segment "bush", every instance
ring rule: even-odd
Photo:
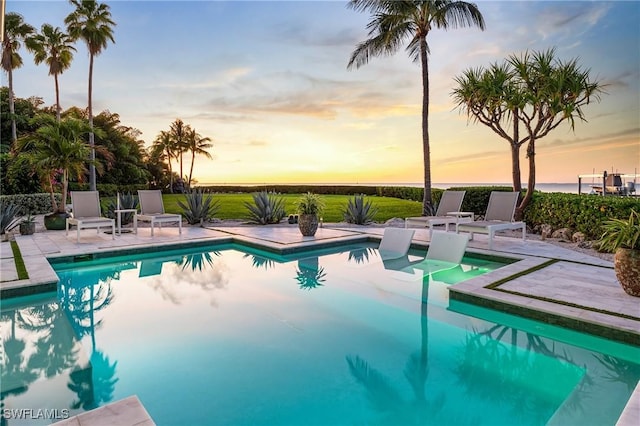
[[[211,195],[205,195],[203,191],[198,189],[195,189],[190,192],[185,194],[185,202],[178,200],[177,203],[183,210],[182,214],[189,224],[198,224],[202,225],[205,221],[212,219],[219,210],[219,201],[213,199]]]
[[[360,195],[348,200],[347,204],[343,213],[344,219],[346,222],[360,225],[364,225],[373,222],[374,217],[377,212],[377,208],[375,208],[370,200],[365,201],[365,195]]]
[[[524,211],[524,219],[531,228],[543,224],[549,224],[553,229],[567,228],[584,233],[587,238],[591,240],[599,239],[604,232],[604,224],[607,220],[616,219],[625,220],[629,218],[633,209],[640,210],[640,203],[637,198],[633,197],[602,196],[582,194],[545,193],[534,192],[531,204]]]
[[[284,199],[266,191],[264,191],[253,194],[253,204],[246,202],[244,204],[249,211],[248,218],[249,222],[263,225],[279,223],[284,216],[286,215],[284,205]]]
[[[310,193],[312,192],[307,192],[300,197],[297,202],[296,207],[298,214],[314,214],[316,215],[321,214],[325,206],[323,200],[316,194]]]
[[[0,204],[4,205],[9,204],[14,204],[18,206],[21,211],[30,212],[33,214],[45,214],[53,212],[50,195],[49,193],[38,193],[36,194],[27,194],[5,195],[0,195]],[[60,203],[61,198],[61,194],[57,193],[53,195],[55,196],[58,203]]]

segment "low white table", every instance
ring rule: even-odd
[[[115,212],[117,216],[117,231],[118,235],[121,235],[121,217],[122,213],[134,213],[134,233],[138,234],[137,233],[137,218],[135,214],[136,212],[137,214],[137,209],[117,209],[113,211]]]
[[[456,219],[456,233],[458,230],[458,226],[460,223],[464,223],[473,222],[475,218],[474,217],[474,212],[454,211],[456,212],[447,212],[446,214],[449,216],[454,216]]]

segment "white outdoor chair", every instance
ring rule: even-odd
[[[414,267],[423,271],[425,275],[453,268],[458,267],[465,253],[468,243],[470,237],[466,234],[462,234],[450,233],[442,231],[435,231],[432,236],[425,259]]]
[[[466,223],[461,223],[456,226],[456,233],[461,231],[470,233],[470,238],[472,241],[474,233],[481,233],[488,234],[489,240],[489,249],[493,249],[493,237],[497,231],[516,229],[522,229],[522,239],[526,240],[526,224],[522,221],[514,221],[514,216],[519,194],[518,192],[511,192],[493,191],[490,196],[484,220]]]
[[[93,228],[97,228],[98,234],[101,228],[106,228],[111,227],[112,240],[115,238],[115,219],[106,218],[102,216],[98,191],[71,191],[70,194],[72,202],[72,217],[66,218],[66,235],[68,236],[70,226],[76,226],[77,230],[77,242],[79,242],[80,234],[80,229]]]
[[[384,230],[383,236],[378,249],[380,256],[383,260],[400,258],[406,256],[409,250],[415,231],[410,229],[394,228],[389,227]]]
[[[429,228],[429,237],[431,238],[434,226],[439,225],[445,225],[448,232],[450,224],[473,221],[473,213],[468,213],[463,216],[459,215],[449,214],[450,213],[459,213],[466,191],[459,191],[445,190],[438,205],[435,216],[431,216],[409,217],[405,219],[405,228],[411,227],[411,225],[415,225]]]
[[[151,236],[154,237],[154,227],[156,223],[161,230],[163,223],[177,222],[179,229],[179,235],[182,231],[182,216],[179,214],[171,214],[165,213],[164,205],[162,198],[162,194],[160,190],[138,190],[139,201],[141,213],[136,213],[136,217],[138,221],[143,221],[150,222],[151,226]]]

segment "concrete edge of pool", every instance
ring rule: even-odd
[[[177,232],[164,231],[170,235],[153,239],[133,237],[118,244],[111,243],[111,238],[81,237],[92,242],[76,244],[58,233],[57,238],[46,241],[36,241],[32,236],[16,237],[30,278],[26,280],[7,281],[0,283],[0,297],[4,298],[55,290],[58,278],[48,259],[67,258],[92,253],[107,255],[137,253],[182,246],[208,246],[215,244],[235,243],[283,255],[307,250],[321,246],[328,247],[361,241],[376,241],[380,239],[383,228],[346,229],[334,228],[319,229],[320,237],[303,239],[290,232],[282,238],[272,228],[263,234],[250,232],[251,227],[223,228],[198,228],[194,236],[178,236]],[[589,307],[594,295],[576,294],[578,302],[569,306],[561,300],[556,300],[552,297],[541,297],[503,288],[490,288],[492,284],[499,282],[518,282],[538,271],[535,267],[540,267],[554,257],[552,252],[546,257],[539,252],[539,247],[526,251],[526,244],[534,244],[512,238],[498,237],[493,252],[483,248],[483,236],[477,236],[467,252],[482,256],[517,259],[517,261],[490,273],[450,287],[450,299],[464,301],[494,309],[627,343],[640,347],[640,319],[633,315],[621,316],[602,311]],[[636,388],[616,425],[623,426],[640,423],[640,383]],[[563,261],[577,264],[590,276],[606,271],[612,274],[612,268],[604,263],[589,260],[585,263],[580,259]],[[417,232],[413,247],[421,249],[428,247],[428,240]],[[578,282],[583,277],[575,277]]]

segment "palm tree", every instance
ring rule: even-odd
[[[21,57],[18,52],[21,46],[21,42],[27,39],[36,30],[30,25],[25,23],[22,16],[13,12],[9,12],[6,16],[4,23],[4,30],[2,38],[2,54],[1,67],[7,72],[9,89],[9,110],[11,117],[12,142],[17,141],[17,135],[14,106],[13,77],[12,71],[22,66],[23,62]]]
[[[179,176],[182,181],[184,179],[183,168],[183,153],[187,150],[188,136],[189,132],[191,131],[191,127],[189,125],[185,125],[181,119],[177,119],[170,125],[170,133],[173,144],[173,150],[176,155],[179,161],[180,172]]]
[[[81,138],[90,131],[90,127],[85,121],[71,117],[65,117],[59,122],[49,115],[44,115],[36,118],[42,125],[34,133],[21,138],[18,142],[18,151],[22,152],[31,164],[47,178],[45,183],[50,192],[52,207],[55,212],[64,213],[67,196],[69,178],[73,176],[81,179],[86,170],[85,162],[91,147]],[[62,200],[59,204],[54,195],[54,182],[61,177],[62,189]],[[108,152],[104,152],[105,157],[110,160],[113,156]]]
[[[60,122],[61,107],[60,107],[58,75],[62,74],[65,70],[69,68],[73,59],[73,52],[77,49],[72,45],[73,39],[69,35],[65,33],[58,27],[54,27],[49,24],[43,24],[40,33],[26,39],[26,45],[28,49],[34,53],[34,60],[37,65],[45,61],[49,68],[49,75],[54,76],[56,96],[56,119]]]
[[[423,97],[422,112],[422,130],[424,173],[423,215],[430,215],[433,211],[431,188],[430,145],[428,124],[429,106],[428,44],[426,38],[433,28],[445,29],[469,26],[477,26],[484,31],[485,25],[483,17],[475,4],[462,1],[438,0],[405,1],[387,0],[350,0],[349,7],[357,11],[371,11],[372,19],[367,26],[370,38],[358,44],[349,61],[347,68],[359,67],[368,63],[371,56],[391,55],[397,51],[405,39],[410,39],[406,49],[411,58],[416,62],[420,61],[422,69]]]
[[[91,130],[89,134],[89,144],[91,148],[91,161],[89,165],[90,177],[90,190],[96,191],[95,155],[93,125],[92,98],[92,84],[94,57],[98,55],[106,48],[109,41],[115,43],[113,35],[113,27],[116,25],[112,19],[109,6],[103,3],[99,3],[94,0],[70,0],[70,3],[76,7],[76,10],[69,14],[65,19],[68,31],[74,41],[80,39],[84,40],[87,46],[90,58],[89,69],[88,94],[88,101],[89,123]]]
[[[186,144],[187,148],[192,154],[189,176],[187,185],[190,189],[191,185],[193,168],[196,155],[203,155],[208,159],[212,159],[211,154],[207,150],[208,148],[212,148],[213,146],[211,138],[207,137],[203,137],[193,129],[189,129],[187,133],[187,137]]]
[[[170,192],[173,193],[173,176],[172,165],[171,161],[175,156],[174,151],[174,147],[170,133],[166,131],[161,131],[156,138],[153,143],[151,149],[152,156],[167,161],[169,171],[170,181]]]

